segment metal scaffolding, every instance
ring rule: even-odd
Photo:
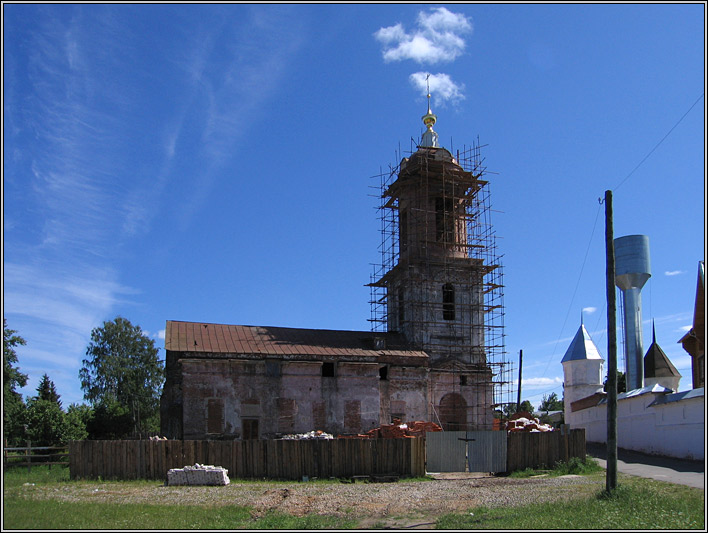
[[[465,146],[454,155],[444,149],[411,146],[411,150],[401,162],[372,177],[380,223],[381,242],[379,246],[380,262],[374,263],[370,283],[371,328],[373,332],[402,331],[414,346],[434,354],[437,360],[458,360],[466,365],[465,373],[477,384],[481,400],[465,407],[487,422],[466,429],[491,429],[489,413],[481,412],[512,402],[513,366],[506,359],[504,317],[503,269],[491,217],[490,188],[478,140],[472,147]],[[458,292],[446,293],[445,279],[453,279]],[[402,190],[407,191],[406,206],[399,205]],[[471,384],[452,378],[462,386]],[[440,291],[435,298],[431,298],[431,291]],[[489,389],[494,400],[489,402]]]

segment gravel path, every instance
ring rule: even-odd
[[[27,499],[54,499],[66,501],[82,501],[124,503],[158,503],[164,505],[239,505],[252,507],[255,518],[273,510],[299,516],[312,513],[341,516],[363,520],[362,525],[398,518],[399,527],[402,515],[413,521],[437,516],[449,512],[465,512],[471,508],[483,505],[489,507],[522,505],[550,501],[560,501],[579,497],[596,492],[601,488],[601,480],[581,476],[539,477],[520,479],[488,476],[458,477],[451,479],[438,479],[431,481],[402,481],[390,483],[251,482],[232,481],[228,486],[212,487],[164,486],[158,482],[132,483],[108,482],[102,484],[75,482],[60,485],[24,486],[19,490]]]

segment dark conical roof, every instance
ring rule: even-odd
[[[681,377],[681,375],[668,358],[656,341],[655,329],[653,332],[653,341],[644,358],[644,378],[672,377],[671,376]]]

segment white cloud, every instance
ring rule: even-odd
[[[684,333],[689,331],[691,330],[693,326],[691,325],[687,325],[685,326],[681,326],[679,329],[679,331],[684,332]]]
[[[685,271],[677,270],[673,271],[666,271],[663,273],[667,276],[674,276],[679,275],[685,273]]]
[[[453,13],[443,7],[438,7],[426,12],[419,12],[417,20],[417,27],[409,34],[400,23],[393,26],[381,28],[373,35],[384,45],[383,57],[386,62],[410,59],[419,63],[428,63],[449,62],[454,60],[464,51],[465,42],[461,35],[472,31],[472,22],[462,14]]]
[[[163,340],[165,339],[165,333],[166,333],[165,329],[161,329],[163,330],[159,330],[157,334],[157,338]]]
[[[563,383],[563,379],[557,376],[553,378],[539,377],[541,378],[522,378],[522,393],[524,389],[529,389],[550,388],[555,387]]]
[[[464,89],[464,84],[456,84],[448,75],[443,73],[433,74],[426,72],[417,72],[410,75],[409,80],[414,87],[425,97],[427,93],[428,82],[430,87],[430,92],[434,99],[436,104],[443,103],[449,101],[456,104],[465,98],[462,92]]]
[[[582,311],[583,313],[592,314],[596,312],[598,308],[590,306],[592,307],[586,307],[582,309]]]

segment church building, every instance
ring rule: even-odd
[[[371,282],[373,323],[372,331],[329,330],[166,321],[166,379],[161,400],[161,434],[172,439],[257,439],[319,430],[336,435],[358,435],[397,418],[403,421],[433,421],[448,430],[492,430],[498,385],[504,363],[495,359],[503,349],[503,325],[490,319],[501,315],[501,268],[495,258],[486,204],[487,196],[478,147],[457,156],[439,145],[428,94],[428,112],[422,117],[426,130],[414,153],[403,159],[382,184],[380,211],[389,223],[391,241]]]

